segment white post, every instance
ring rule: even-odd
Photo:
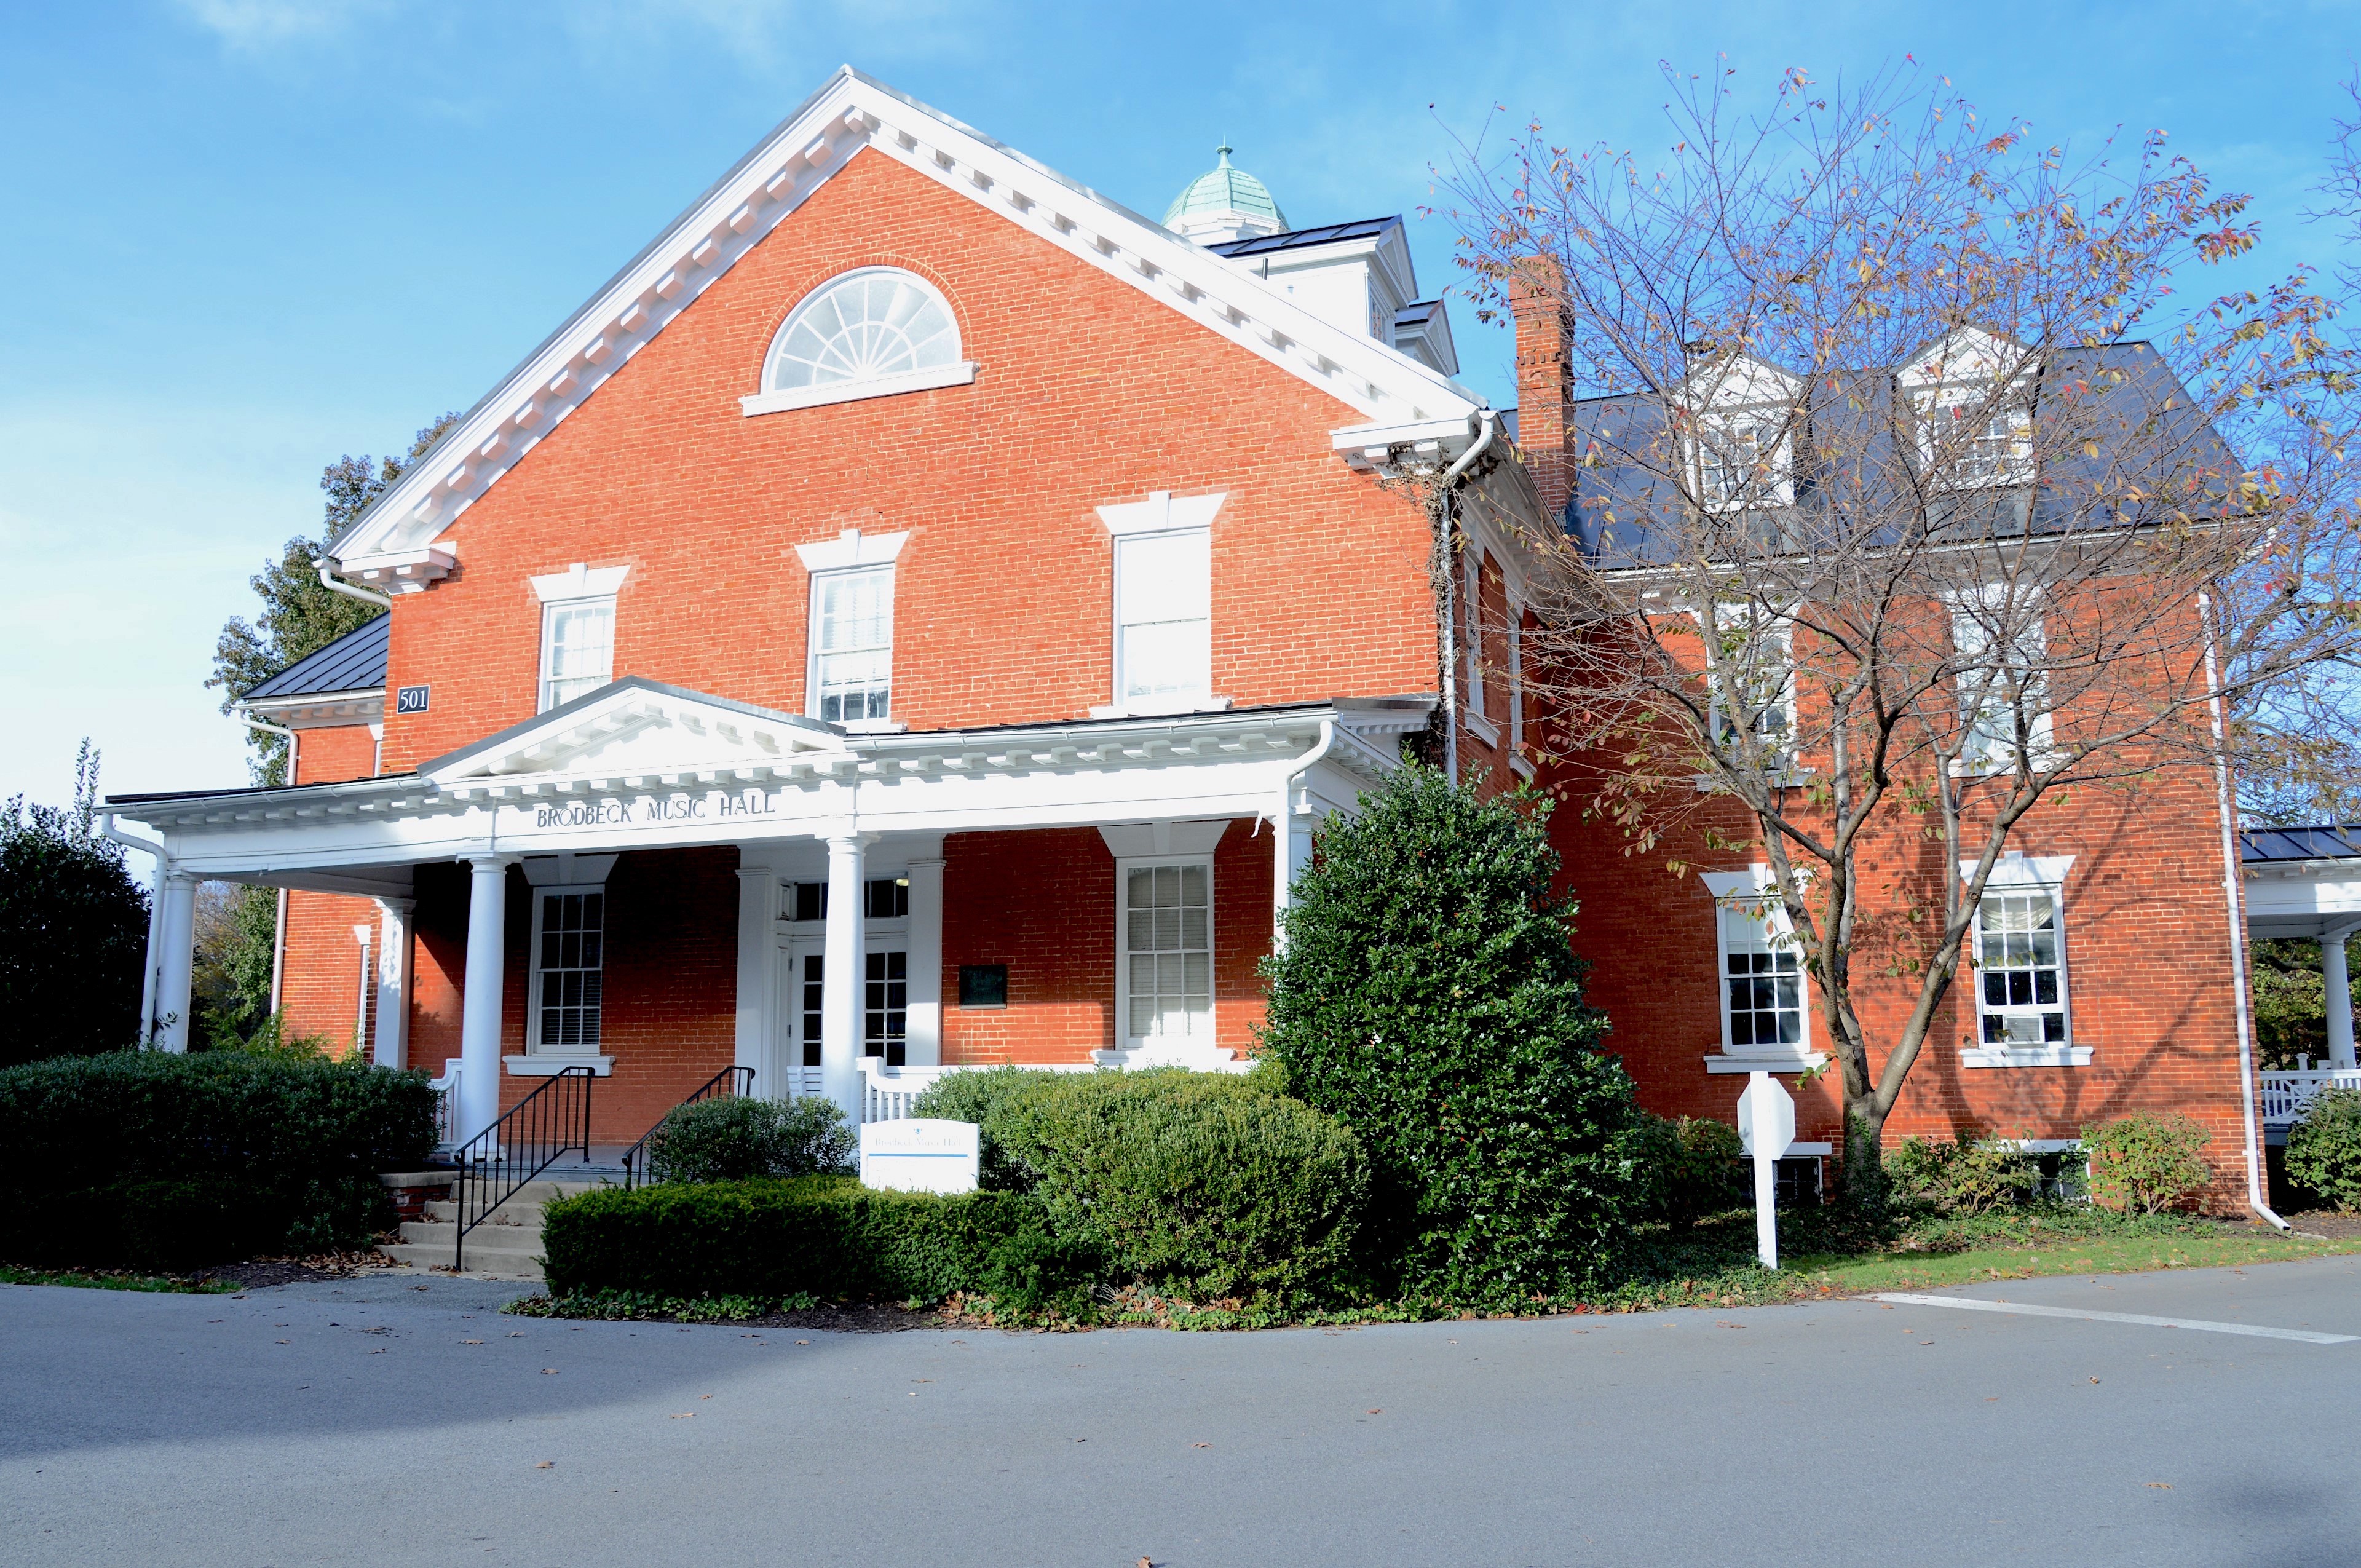
[[[2323,935],[2319,940],[2323,964],[2327,1038],[2331,1069],[2351,1069],[2356,1066],[2356,1048],[2350,984],[2345,945],[2352,928],[2346,927]]]
[[[784,1053],[774,1050],[774,972],[777,967],[776,922],[780,914],[781,883],[777,871],[766,866],[742,866],[738,872],[737,969],[733,1065],[754,1069],[752,1092],[776,1099],[787,1099],[792,1082]]]
[[[464,1146],[498,1121],[501,1066],[500,1036],[503,1011],[506,883],[511,858],[498,855],[467,857],[472,872],[462,1003],[461,1075],[456,1143]]]
[[[864,941],[864,839],[848,834],[829,839],[829,884],[823,973],[821,1080],[824,1092],[843,1110],[849,1122],[857,1126],[862,1119],[861,1058],[866,973]]]
[[[160,951],[156,960],[157,975],[156,1015],[160,1022],[154,1041],[156,1047],[178,1054],[188,1050],[191,1020],[194,902],[198,878],[184,872],[173,872],[165,876],[163,906],[159,933]]]
[[[358,949],[359,959],[357,981],[357,1009],[355,1033],[352,1038],[352,1051],[357,1054],[369,1041],[369,1013],[374,987],[374,967],[371,962],[372,927],[365,923],[358,923],[350,927]]]
[[[376,900],[380,915],[380,936],[376,973],[376,1012],[372,1058],[379,1067],[400,1069],[406,1066],[408,997],[412,955],[410,916],[416,901],[405,898],[382,898]]]
[[[946,861],[938,858],[911,860],[908,863],[908,938],[906,1055],[908,1065],[935,1067],[941,1060],[942,901]]]
[[[1754,1199],[1756,1209],[1759,1260],[1764,1268],[1775,1270],[1779,1267],[1775,1211],[1775,1183],[1776,1159],[1768,1156],[1759,1146],[1753,1156]]]
[[[150,908],[144,970],[138,1045],[144,1048],[157,1044],[158,1019],[157,995],[159,965],[163,949],[161,940],[167,871],[167,861],[159,854],[150,893]],[[275,992],[273,1004],[276,1010]]]
[[[1284,948],[1284,915],[1291,905],[1292,887],[1312,859],[1312,824],[1309,811],[1288,805],[1284,795],[1281,816],[1274,826],[1273,953]]]

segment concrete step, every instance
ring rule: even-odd
[[[543,1228],[538,1223],[479,1224],[468,1232],[469,1245],[484,1245],[513,1248],[523,1247],[537,1251],[542,1245]],[[418,1243],[448,1245],[456,1226],[450,1221],[405,1221],[400,1229],[400,1240]]]
[[[500,1206],[479,1220],[479,1224],[525,1224],[539,1228],[544,1206],[539,1202],[521,1202],[512,1201]],[[433,1223],[456,1223],[458,1216],[458,1206],[455,1201],[434,1200],[423,1204],[423,1219]]]
[[[533,1257],[482,1251],[476,1246],[476,1234],[471,1234],[464,1260],[465,1273],[496,1278],[537,1282],[544,1277],[540,1264]],[[432,1245],[404,1243],[380,1245],[379,1253],[394,1263],[423,1269],[449,1269],[454,1256],[448,1242]]]

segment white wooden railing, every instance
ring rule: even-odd
[[[2311,1069],[2311,1058],[2299,1058],[2302,1070],[2258,1072],[2259,1113],[2266,1125],[2287,1126],[2300,1119],[2316,1097],[2327,1088],[2361,1090],[2361,1069]]]
[[[912,1102],[947,1076],[960,1072],[985,1069],[985,1064],[887,1067],[875,1058],[863,1057],[860,1062],[862,1080],[862,1124],[908,1118]],[[1034,1070],[1088,1072],[1098,1069],[1094,1063],[1049,1065],[1021,1064]]]

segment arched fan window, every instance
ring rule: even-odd
[[[972,381],[974,365],[961,360],[958,326],[947,301],[921,278],[897,269],[869,267],[834,278],[798,304],[774,338],[764,368],[763,395],[744,400],[749,413]]]

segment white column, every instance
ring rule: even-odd
[[[380,936],[376,970],[376,1013],[372,1058],[379,1067],[400,1069],[406,1066],[407,1026],[412,955],[411,913],[416,901],[405,898],[379,898],[376,902],[380,914]]]
[[[144,967],[138,1043],[143,1048],[156,1044],[158,1010],[157,1003],[159,968],[163,949],[161,940],[167,870],[165,860],[159,854],[150,893],[150,909]],[[272,1007],[276,1010],[275,991]]]
[[[158,1048],[175,1053],[184,1053],[189,1046],[192,998],[194,898],[198,878],[175,871],[165,877],[159,939],[160,950],[155,959],[157,977],[156,1014],[160,1023],[154,1042]]]
[[[2322,936],[2320,942],[2323,973],[2325,1013],[2330,1065],[2337,1069],[2354,1069],[2356,1063],[2349,976],[2345,956],[2345,944],[2351,927]]]
[[[792,1082],[784,1051],[776,1049],[773,992],[778,961],[776,923],[780,912],[781,883],[777,871],[768,867],[742,867],[739,872],[737,966],[734,1064],[754,1069],[753,1093],[782,1099],[788,1097]]]
[[[368,1043],[370,1009],[374,986],[374,967],[371,962],[373,927],[366,923],[357,923],[351,927],[358,950],[358,969],[357,978],[357,1007],[355,1034],[352,1038],[352,1050],[357,1054]]]
[[[1283,916],[1290,905],[1293,883],[1312,861],[1313,820],[1307,789],[1290,787],[1281,791],[1279,817],[1273,825],[1274,886],[1272,950],[1276,953],[1284,948]]]
[[[857,1125],[862,1117],[862,1087],[859,1061],[862,1047],[863,1003],[865,994],[864,905],[864,839],[851,834],[829,839],[829,886],[823,980],[821,1079],[824,1092],[844,1111],[849,1121]]]
[[[906,1061],[913,1066],[939,1065],[941,1046],[942,905],[945,861],[935,859],[912,859],[908,863],[908,938],[906,1010]]]
[[[471,877],[462,1009],[461,1076],[456,1139],[464,1146],[498,1120],[501,1064],[500,1041],[504,988],[505,898],[509,856],[485,855],[467,858]]]

